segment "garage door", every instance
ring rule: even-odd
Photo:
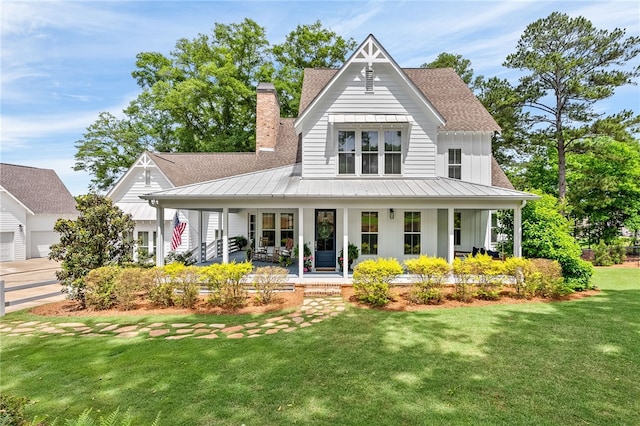
[[[0,232],[0,261],[14,261],[14,232]]]
[[[50,245],[59,242],[59,234],[55,232],[51,231],[33,231],[31,234],[31,242],[30,257],[35,258],[48,257],[50,250]]]

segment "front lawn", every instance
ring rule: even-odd
[[[440,309],[418,312],[390,312],[353,308],[336,317],[294,332],[250,339],[178,340],[102,337],[1,337],[0,390],[16,396],[26,396],[33,402],[25,409],[30,416],[46,414],[64,419],[76,416],[88,407],[102,414],[131,407],[138,425],[150,424],[160,411],[160,425],[223,425],[357,424],[365,425],[428,424],[516,424],[520,425],[637,424],[640,420],[640,269],[596,269],[595,284],[603,290],[599,295],[577,301]],[[233,323],[234,318],[198,317],[197,321]],[[37,318],[21,313],[7,315],[5,320]]]

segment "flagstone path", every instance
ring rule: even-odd
[[[187,338],[209,339],[224,338],[232,339],[251,338],[279,333],[288,333],[299,329],[308,327],[340,314],[345,310],[345,301],[340,297],[327,297],[325,298],[305,298],[300,309],[292,313],[269,318],[261,322],[252,322],[239,325],[229,325],[221,323],[169,323],[163,322],[118,324],[110,322],[101,322],[91,326],[81,322],[67,322],[59,323],[35,321],[0,321],[0,336],[38,336],[43,338],[56,335],[86,337],[110,336],[119,338],[146,337],[150,339],[158,339],[175,340]]]

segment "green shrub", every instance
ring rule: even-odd
[[[123,269],[117,266],[103,266],[89,272],[84,279],[85,287],[85,296],[86,306],[91,309],[102,310],[109,309],[116,305],[116,279]]]
[[[170,277],[177,294],[175,298],[176,304],[184,308],[193,308],[196,304],[198,300],[201,286],[200,281],[201,281],[198,267],[194,266],[183,266],[183,267],[170,273]]]
[[[250,262],[233,262],[225,264],[213,264],[200,269],[200,275],[203,282],[211,292],[207,302],[212,305],[230,308],[236,308],[244,305],[248,296],[244,286],[248,274],[252,271],[253,267]]]
[[[559,256],[558,261],[561,266],[565,285],[571,290],[581,291],[592,288],[594,287],[591,280],[594,270],[593,264],[578,257],[568,256]]]
[[[149,270],[152,277],[153,284],[149,290],[148,297],[153,304],[163,306],[173,306],[175,303],[175,289],[172,281],[167,275],[164,267],[156,267]]]
[[[409,259],[404,262],[408,272],[417,276],[417,280],[412,287],[409,293],[409,299],[412,303],[427,304],[438,304],[443,302],[442,289],[444,281],[450,272],[451,268],[447,261],[441,258],[422,255],[417,258]]]
[[[535,295],[547,298],[558,298],[564,296],[573,292],[573,291],[565,282],[563,278],[560,262],[547,259],[532,259],[531,261],[535,269],[535,274],[532,278],[536,285]]]
[[[274,298],[276,289],[287,281],[288,270],[284,268],[271,266],[257,268],[255,274],[253,284],[256,294],[255,298],[257,303],[266,305],[272,303]]]
[[[459,258],[455,258],[452,267],[452,271],[454,275],[454,292],[452,296],[456,300],[464,302],[471,302],[474,296],[473,271],[472,273],[471,264]]]
[[[530,298],[535,295],[535,288],[533,292],[526,292],[526,282],[525,278],[531,275],[534,271],[534,267],[530,260],[519,257],[512,257],[506,259],[504,263],[504,274],[513,277],[514,287],[517,297],[523,297]]]
[[[5,426],[27,424],[24,415],[24,407],[28,402],[27,398],[21,397],[17,397],[4,393],[0,393],[0,425]]]
[[[622,264],[626,259],[626,248],[623,243],[622,239],[618,239],[610,245],[609,250],[612,261],[616,264]]]
[[[376,260],[368,259],[360,263],[355,267],[353,275],[354,282],[353,285],[355,294],[360,302],[374,306],[384,306],[391,300],[391,296],[389,288],[389,284],[395,277],[403,272],[402,267],[396,259],[377,258]]]
[[[614,263],[610,255],[609,246],[608,248],[602,239],[599,243],[594,249],[594,257],[592,263],[596,266],[609,266]]]
[[[147,268],[140,267],[124,268],[115,279],[115,296],[118,307],[125,310],[131,309],[135,306],[135,302],[139,297],[147,295],[153,284],[153,271]]]
[[[492,257],[485,254],[480,254],[467,258],[463,261],[468,264],[469,271],[474,277],[477,283],[476,296],[481,299],[488,300],[495,300],[499,299],[502,282],[501,278],[504,273],[504,263],[501,261],[493,260]]]

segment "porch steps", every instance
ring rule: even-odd
[[[342,292],[342,285],[333,283],[305,283],[304,288],[304,297],[324,297],[341,296]]]

